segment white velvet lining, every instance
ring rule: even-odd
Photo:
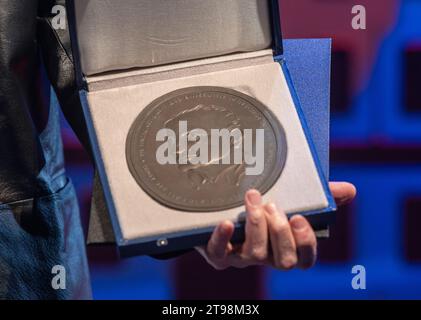
[[[108,180],[113,202],[124,239],[129,240],[169,233],[214,226],[226,219],[236,221],[242,218],[240,214],[245,208],[238,208],[216,213],[188,213],[170,209],[151,199],[137,184],[128,169],[125,158],[125,144],[128,131],[137,115],[153,100],[169,92],[182,88],[200,85],[211,86],[220,86],[234,89],[253,96],[269,107],[278,118],[286,132],[288,144],[288,156],[286,166],[281,177],[275,185],[265,196],[265,201],[272,201],[289,213],[327,208],[328,203],[313,160],[283,72],[279,64],[272,61],[251,66],[158,81],[151,83],[144,83],[123,87],[97,91],[88,93],[88,105],[96,132],[102,159]]]
[[[233,54],[219,57],[215,57],[161,66],[146,68],[138,68],[127,71],[111,72],[105,74],[89,76],[85,76],[89,91],[94,91],[121,87],[144,83],[149,83],[176,78],[180,78],[195,75],[233,69],[254,65],[264,64],[273,62],[273,51],[270,49],[253,52]]]
[[[249,52],[270,48],[272,41],[268,0],[79,0],[75,0],[75,15],[82,70],[85,75],[91,75],[111,71],[142,67],[148,67],[229,54],[237,52]]]

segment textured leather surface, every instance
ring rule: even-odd
[[[69,28],[62,30],[54,30],[51,25],[51,21],[53,17],[50,12],[52,7],[57,4],[65,6],[67,0],[41,0],[39,9],[40,13],[38,24],[38,39],[41,49],[42,55],[47,71],[48,75],[60,101],[60,105],[67,120],[70,124],[87,151],[90,152],[90,144],[86,126],[77,88],[76,78],[71,47]]]
[[[50,94],[49,85],[45,78],[47,73],[55,88],[64,111],[82,139],[85,135],[81,113],[74,84],[74,74],[70,55],[65,49],[68,45],[66,33],[60,34],[54,33],[50,26],[51,10],[55,4],[63,4],[63,1],[33,0],[0,0],[0,299],[90,299],[91,293],[86,255],[76,196],[72,185],[65,176],[63,155],[60,134],[58,110],[50,102]],[[51,285],[52,275],[51,270],[54,265],[63,265],[67,271],[67,290],[54,290]],[[46,65],[41,63],[41,51]]]
[[[37,129],[32,119],[31,115],[42,98],[38,94],[35,84],[39,75],[36,40],[36,27],[37,1],[14,1],[0,0],[0,85],[0,149],[0,202],[8,202],[27,198],[47,192],[44,188],[41,181],[37,181],[37,174],[44,165],[44,160],[37,136]]]

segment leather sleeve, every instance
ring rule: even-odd
[[[38,32],[38,37],[42,52],[43,58],[51,84],[54,88],[60,102],[61,107],[66,118],[74,130],[81,142],[91,156],[91,150],[86,126],[77,88],[74,64],[71,46],[69,28],[67,25],[65,29],[54,29],[52,25],[52,20],[55,16],[52,12],[52,8],[56,5],[66,6],[66,0],[41,0],[39,9]]]
[[[41,120],[39,129],[35,120],[45,111],[45,106],[39,85],[39,79],[40,75],[37,51],[36,30],[38,0],[0,0],[0,150],[0,203],[7,203],[35,197],[46,192],[41,183],[37,180],[37,176],[44,164],[42,153],[37,135],[42,126]]]

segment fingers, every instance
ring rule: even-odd
[[[293,216],[290,221],[291,228],[295,241],[297,249],[297,253],[298,259],[297,267],[304,269],[310,268],[315,264],[317,255],[317,242],[316,237],[309,222],[302,216]]]
[[[234,231],[234,224],[229,221],[225,221],[218,226],[213,233],[208,243],[206,252],[208,259],[216,269],[223,269],[227,267],[224,262],[229,252],[232,247],[230,241],[233,235]]]
[[[293,268],[297,265],[298,260],[296,248],[296,245],[292,231],[286,215],[283,211],[279,211],[274,204],[266,204],[265,209],[272,248],[273,262],[274,267],[283,270],[289,270]]]
[[[261,194],[255,190],[251,190],[246,194],[245,201],[247,214],[245,230],[246,238],[242,252],[248,259],[253,260],[257,263],[261,263],[267,260],[268,256],[268,230]]]
[[[346,182],[331,182],[329,185],[332,193],[334,197],[337,204],[338,205],[344,205],[349,203],[355,198],[357,191],[354,185],[351,184]]]
[[[229,221],[223,222],[216,228],[211,237],[206,248],[196,248],[215,269],[222,270],[232,266],[242,268],[252,265],[272,264],[276,268],[283,270],[288,270],[298,267],[305,269],[312,267],[316,261],[317,251],[317,240],[310,224],[304,217],[297,215],[290,220],[282,210],[278,210],[274,204],[262,204],[261,194],[254,189],[246,194],[245,202],[247,213],[245,230],[246,238],[244,244],[235,249],[230,242],[234,232],[234,224]],[[333,184],[333,188],[338,188],[339,192],[343,191],[340,184]],[[343,199],[349,196],[350,192],[343,192]],[[347,183],[344,188],[348,188]]]

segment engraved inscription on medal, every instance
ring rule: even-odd
[[[127,162],[131,173],[141,188],[154,199],[164,205],[179,210],[197,212],[217,211],[242,206],[244,193],[251,188],[255,188],[264,193],[270,189],[280,176],[286,162],[287,152],[285,133],[279,122],[268,108],[253,98],[234,90],[216,87],[193,87],[175,91],[161,97],[154,101],[143,110],[133,124],[127,138],[126,149]]]

